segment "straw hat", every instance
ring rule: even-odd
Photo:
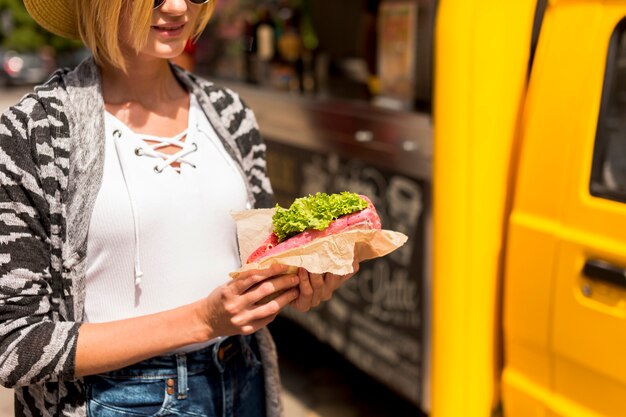
[[[35,21],[48,31],[67,38],[80,39],[78,30],[77,17],[74,8],[74,0],[23,0],[28,12]],[[84,0],[76,0],[79,1],[86,1]]]

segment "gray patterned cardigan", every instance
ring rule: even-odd
[[[102,177],[104,157],[104,105],[101,93],[99,69],[91,58],[72,71],[58,70],[46,84],[37,88],[0,117],[0,384],[14,388],[16,416],[86,416],[84,387],[81,380],[74,377],[77,338],[83,314],[85,293],[86,247],[89,222]],[[271,205],[272,193],[265,167],[265,151],[253,113],[235,94],[174,67],[175,75],[197,98],[230,155],[237,162],[248,185],[249,200],[258,208]],[[268,330],[260,330],[257,334],[264,364],[268,417],[283,416],[275,348]]]

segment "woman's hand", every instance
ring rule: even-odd
[[[334,291],[355,274],[358,272],[359,266],[358,260],[353,263],[353,273],[341,276],[330,273],[320,274],[315,274],[311,273],[300,267],[298,271],[299,283],[299,297],[295,300],[291,302],[291,306],[295,309],[301,312],[305,312],[313,307],[317,307],[322,301],[326,301],[332,298]]]
[[[260,271],[254,270],[243,273],[236,279],[232,280],[213,291],[206,300],[206,307],[203,319],[209,327],[210,338],[220,336],[227,336],[239,334],[251,334],[270,323],[282,309],[296,299],[299,294],[298,285],[299,277],[294,274],[288,274],[289,266],[275,265],[267,270]],[[261,304],[256,304],[267,297],[275,294],[276,298]]]

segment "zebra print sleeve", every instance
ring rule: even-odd
[[[73,378],[74,370],[74,357],[79,324],[72,322],[59,322],[59,305],[62,301],[61,277],[51,266],[51,237],[56,226],[51,223],[50,211],[40,173],[53,168],[52,148],[41,139],[50,127],[42,106],[38,102],[35,95],[24,97],[18,105],[7,110],[0,118],[0,382],[5,388]]]
[[[239,139],[240,147],[247,148],[246,143],[249,147],[245,157],[245,167],[249,180],[252,185],[257,208],[271,208],[274,204],[273,191],[267,171],[267,163],[266,154],[267,148],[260,133],[259,126],[253,111],[240,97],[235,96],[241,103],[245,116],[245,120],[239,128],[245,132]]]
[[[273,192],[267,172],[266,145],[262,139],[257,121],[253,111],[238,94],[227,88],[212,87],[222,93],[222,98],[214,103],[222,118],[225,125],[234,137],[243,159],[243,168],[246,174],[255,198],[255,208],[268,208],[273,206]]]

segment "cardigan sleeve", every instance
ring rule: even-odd
[[[60,318],[60,307],[63,293],[61,272],[53,260],[53,241],[58,237],[58,226],[50,219],[59,215],[57,207],[52,211],[50,202],[59,196],[46,195],[46,182],[55,177],[54,152],[49,142],[51,123],[35,95],[28,95],[20,103],[6,111],[0,118],[0,383],[6,387],[14,387],[73,378],[75,353],[80,323],[64,321]]]
[[[225,89],[227,95],[230,96],[231,106],[236,109],[233,113],[236,115],[231,118],[231,126],[229,127],[234,136],[243,158],[245,172],[255,198],[255,208],[268,208],[273,206],[274,202],[274,196],[267,170],[267,160],[266,156],[267,148],[262,138],[257,120],[253,111],[238,94],[229,89]]]

